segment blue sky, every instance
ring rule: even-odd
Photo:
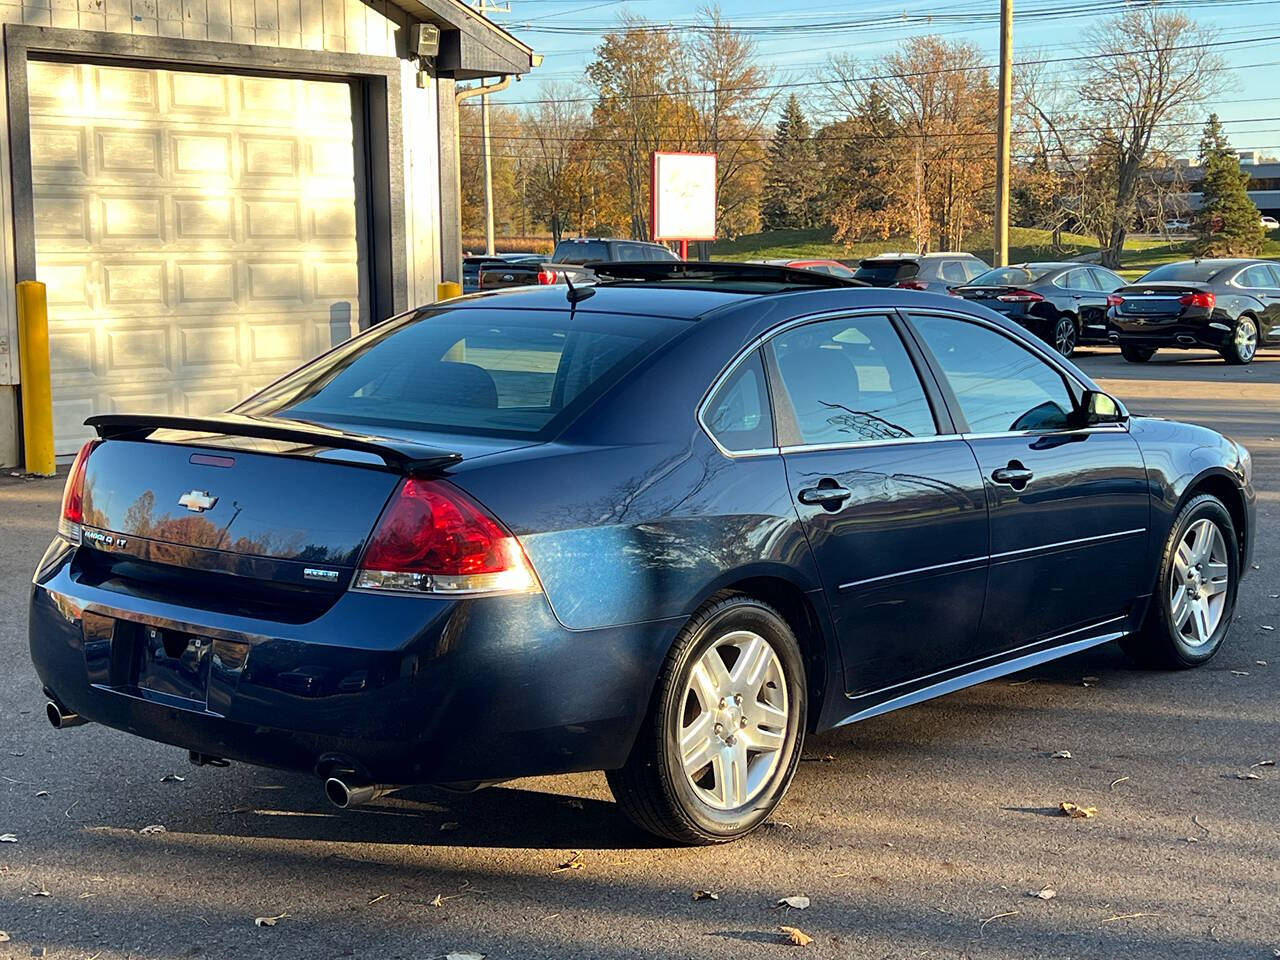
[[[998,0],[876,0],[844,5],[816,0],[808,4],[785,0],[722,0],[723,15],[735,25],[763,27],[837,21],[882,22],[874,27],[794,33],[766,33],[755,37],[762,60],[773,64],[773,82],[817,79],[827,55],[838,52],[871,59],[891,51],[901,40],[914,34],[935,33],[975,43],[994,64],[998,53]],[[1170,0],[1198,22],[1217,31],[1220,41],[1248,41],[1221,48],[1231,66],[1232,86],[1210,105],[1224,120],[1233,146],[1280,155],[1280,3],[1261,0]],[[492,16],[545,57],[542,67],[494,100],[517,101],[539,98],[544,82],[579,80],[601,33],[624,11],[660,22],[688,23],[697,7],[697,0],[629,0],[623,3],[600,0],[510,0],[511,12]],[[1079,40],[1103,9],[1122,9],[1122,0],[1015,0],[1015,57],[1078,55]],[[901,16],[937,15],[934,24],[883,24],[884,19]],[[600,29],[589,35],[544,32],[543,28],[566,24]],[[1084,69],[1079,63],[1048,68],[1058,78]],[[1066,15],[1034,19],[1032,13],[1049,10]],[[973,15],[993,18],[985,22],[971,22]],[[1192,147],[1199,131],[1189,131]],[[1278,39],[1248,43],[1264,36]],[[801,87],[799,94],[817,95]]]

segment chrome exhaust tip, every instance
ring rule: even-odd
[[[324,788],[326,796],[332,804],[340,809],[348,809],[368,803],[387,795],[397,788],[388,785],[349,783],[338,777],[330,777],[325,782]]]
[[[56,702],[50,701],[46,704],[46,715],[53,729],[62,729],[87,724],[89,721],[77,714],[64,711]]]

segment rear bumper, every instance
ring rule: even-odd
[[[1202,348],[1217,349],[1230,340],[1232,329],[1229,325],[1219,320],[1208,320],[1194,323],[1176,322],[1154,323],[1138,323],[1112,319],[1109,329],[1109,340],[1123,346],[1162,348]]]
[[[70,553],[43,568],[31,592],[29,638],[33,662],[47,694],[65,708],[97,723],[186,749],[247,763],[326,774],[334,769],[391,784],[442,783],[613,768],[624,762],[646,708],[662,659],[679,625],[672,621],[576,632],[561,627],[541,594],[461,600],[346,593],[330,610],[307,624],[290,624],[250,619],[232,613],[177,606],[79,582]],[[208,660],[199,697],[177,696],[152,679],[140,681],[146,632],[152,629],[199,637]]]

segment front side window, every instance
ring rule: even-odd
[[[1126,281],[1117,275],[1097,267],[1089,269],[1092,275],[1096,284],[1101,291],[1110,293],[1127,284]]]
[[[1061,374],[1047,362],[1003,334],[977,323],[946,317],[922,315],[912,319],[946,378],[972,433],[1000,433],[1012,431],[1066,429],[1075,402]]]
[[[713,395],[704,412],[704,425],[722,446],[731,451],[763,450],[774,446],[773,423],[763,365],[758,349],[741,361]]]
[[[782,382],[778,392],[780,444],[829,444],[898,439],[936,435],[937,429],[923,387],[901,339],[887,316],[865,316],[808,323],[777,334],[767,345]]]

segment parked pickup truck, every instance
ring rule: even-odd
[[[490,290],[538,284],[551,284],[563,282],[563,271],[555,270],[555,264],[586,265],[597,262],[678,261],[678,257],[662,244],[628,240],[597,238],[575,238],[560,240],[550,258],[536,257],[511,260],[503,264],[485,264],[480,267],[479,290]]]

